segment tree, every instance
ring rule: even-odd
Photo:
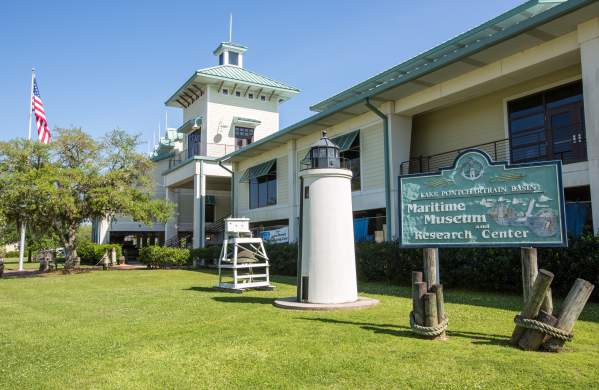
[[[21,223],[25,223],[28,227],[28,237],[43,237],[48,233],[46,227],[42,225],[38,225],[34,215],[40,212],[39,207],[43,201],[39,188],[43,178],[47,173],[47,165],[49,161],[48,147],[25,140],[16,140],[8,143],[0,143],[0,243],[13,243],[19,241]]]
[[[143,223],[166,222],[172,213],[173,206],[164,200],[152,199],[153,185],[150,174],[153,164],[149,159],[136,151],[140,136],[132,136],[121,130],[114,130],[98,142],[79,128],[66,129],[57,129],[53,142],[47,145],[18,140],[0,144],[0,190],[16,184],[15,190],[0,191],[0,211],[10,221],[19,221],[23,218],[35,228],[42,227],[49,229],[59,238],[65,249],[65,269],[73,268],[77,256],[76,247],[77,232],[82,223],[104,218],[110,219],[118,214],[125,214]],[[24,162],[27,168],[16,169]],[[25,157],[30,152],[35,152],[30,158]]]

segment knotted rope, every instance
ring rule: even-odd
[[[532,319],[525,318],[519,314],[514,317],[514,321],[518,326],[529,329],[538,331],[544,334],[563,340],[567,341],[571,341],[574,337],[573,333],[569,332],[563,330],[542,322]]]
[[[445,332],[448,326],[448,317],[446,316],[438,325],[434,327],[430,327],[424,326],[417,324],[415,320],[414,313],[411,311],[409,317],[410,321],[410,325],[413,332],[420,335],[430,337],[435,337],[440,335]]]

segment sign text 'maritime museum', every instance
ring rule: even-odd
[[[475,150],[470,150],[458,156],[453,167],[434,174],[400,176],[400,222],[402,246],[411,247],[478,246],[566,246],[563,194],[561,179],[561,163],[557,161],[515,165],[511,166],[504,163],[493,163],[485,153]]]

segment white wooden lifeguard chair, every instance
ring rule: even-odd
[[[249,227],[249,218],[226,218],[224,221],[225,227],[224,238],[218,264],[219,276],[219,283],[217,288],[230,290],[238,292],[248,289],[266,289],[270,290],[274,288],[270,283],[269,274],[269,260],[267,255],[261,238],[253,237]],[[227,283],[222,280],[229,275],[223,275],[229,271],[232,271],[232,281]]]

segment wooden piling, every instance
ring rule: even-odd
[[[443,286],[440,284],[435,284],[430,290],[436,295],[437,316],[438,322],[441,323],[445,319],[446,315],[444,307]],[[439,339],[447,339],[446,333],[444,332],[436,337]]]
[[[430,327],[435,327],[439,324],[438,319],[436,294],[432,293],[425,293],[423,299],[424,303],[425,317],[425,326]]]
[[[526,331],[520,339],[518,344],[520,348],[524,350],[535,351],[539,349],[543,343],[546,337],[545,334],[537,330],[527,329]],[[556,317],[542,310],[540,310],[539,314],[536,319],[536,320],[552,326],[555,326],[558,320]]]
[[[424,277],[427,284],[427,289],[430,289],[434,285],[440,283],[437,279],[438,248],[424,248],[423,251],[424,273]]]
[[[543,269],[539,270],[539,271],[529,295],[529,298],[526,302],[521,313],[522,317],[530,319],[536,318],[538,314],[547,291],[554,277],[553,273]],[[512,345],[516,346],[526,329],[519,326],[516,326],[514,330],[510,341]]]
[[[594,285],[585,280],[578,278],[574,283],[563,303],[559,314],[557,324],[554,326],[567,332],[571,332],[575,323],[583,309],[594,288]],[[565,342],[565,340],[552,337],[547,340],[543,346],[547,350],[557,352],[561,350]]]
[[[442,322],[446,315],[445,314],[444,303],[443,290],[443,286],[440,284],[436,284],[431,288],[431,292],[435,294],[436,298],[437,313],[438,321]]]
[[[423,298],[427,291],[426,283],[421,281],[414,283],[413,296],[412,295],[413,303],[413,310],[415,322],[419,325],[424,325],[425,321],[425,311]]]
[[[527,247],[523,247],[521,250],[521,265],[522,271],[523,293],[523,300],[525,304],[527,302],[533,285],[538,273],[538,267],[537,248]],[[552,315],[553,309],[552,293],[549,288],[542,304],[541,309],[547,313]]]

